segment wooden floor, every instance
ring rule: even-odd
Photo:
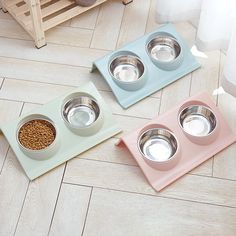
[[[147,182],[136,163],[127,152],[114,146],[120,135],[109,140],[48,173],[34,181],[29,182],[4,137],[0,134],[0,236],[23,236],[70,235],[99,236],[182,236],[189,235],[236,236],[236,145],[231,146],[159,193],[154,192]],[[207,90],[225,116],[232,129],[236,132],[236,99],[224,93],[220,87],[220,82],[225,56],[220,50],[204,53],[194,52],[202,65],[200,69],[133,106],[127,110],[123,110],[117,103],[109,88],[98,73],[93,74],[89,73],[92,61],[156,28],[155,17],[155,0],[135,0],[131,5],[123,6],[120,0],[113,0],[49,31],[46,36],[49,45],[39,50],[35,49],[32,40],[8,14],[0,13],[0,120],[1,124],[35,108],[87,81],[93,81],[111,108],[117,120],[126,133],[167,110],[184,99],[202,90]],[[196,30],[190,23],[186,22],[176,24],[177,29],[187,41],[190,47],[193,47]]]

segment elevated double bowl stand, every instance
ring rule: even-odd
[[[36,48],[40,48],[46,45],[45,32],[50,29],[74,17],[109,0],[97,0],[95,4],[89,7],[82,7],[77,5],[74,0],[0,0],[0,4],[2,8],[3,12],[9,12],[15,19],[31,36],[34,39]],[[128,4],[134,0],[122,0],[123,4]]]

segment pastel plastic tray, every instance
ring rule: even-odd
[[[94,146],[103,141],[120,132],[121,131],[118,127],[109,110],[107,106],[95,87],[92,83],[89,83],[84,86],[77,89],[71,91],[71,93],[68,93],[37,109],[32,112],[22,116],[15,120],[1,127],[2,131],[9,143],[19,161],[27,176],[32,180],[74,157]],[[28,156],[24,154],[20,148],[16,138],[16,133],[18,125],[21,121],[27,117],[35,114],[40,115],[46,116],[52,120],[57,128],[57,132],[60,140],[59,144],[60,146],[56,154],[49,158],[44,160],[39,160],[33,159]],[[103,113],[103,125],[100,130],[96,133],[92,135],[88,136],[80,136],[68,129],[63,120],[61,116],[61,107],[64,99],[74,93],[87,94],[95,99],[99,105],[101,110]]]
[[[173,25],[169,24],[156,29],[157,30],[150,33],[142,37],[135,41],[130,43],[116,51],[108,54],[104,57],[95,61],[92,68],[92,72],[97,68],[100,72],[110,87],[114,94],[117,100],[122,107],[127,108],[132,105],[151,94],[161,89],[171,83],[179,79],[185,75],[195,70],[201,66],[196,60],[190,51],[187,45],[180,35],[178,34]],[[115,82],[110,73],[108,68],[111,58],[123,51],[128,51],[134,53],[139,57],[146,67],[146,71],[147,81],[143,87],[134,91],[129,91],[122,88]],[[147,40],[158,32],[162,32],[173,35],[177,40],[181,47],[183,56],[183,60],[181,65],[177,69],[171,70],[164,70],[157,67],[152,61],[146,51],[146,46]]]
[[[151,186],[157,191],[159,191],[179,178],[191,170],[207,160],[222,150],[236,141],[236,136],[230,129],[226,123],[221,113],[209,97],[207,93],[202,93],[193,97],[192,97],[173,109],[153,120],[144,126],[137,130],[120,139],[117,145],[122,146],[128,149],[139,165]],[[145,162],[143,157],[139,151],[137,141],[142,131],[147,130],[155,125],[156,127],[165,126],[176,136],[180,146],[180,158],[177,164],[169,170],[159,170],[150,166],[147,162]],[[204,140],[204,144],[200,145],[192,142],[184,133],[178,122],[178,115],[181,108],[197,104],[198,105],[203,105],[210,108],[216,116],[218,124],[218,131],[215,137]]]

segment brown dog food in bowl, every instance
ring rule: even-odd
[[[40,150],[44,149],[49,146],[54,142],[56,136],[56,132],[55,128],[49,121],[41,119],[35,119],[37,120],[32,120],[24,124],[20,129],[18,134],[18,138],[21,145],[26,148],[33,150]]]

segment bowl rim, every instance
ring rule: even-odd
[[[137,141],[137,145],[139,152],[142,156],[143,157],[147,160],[153,163],[160,164],[166,164],[172,161],[174,159],[178,157],[175,155],[179,152],[179,148],[180,148],[178,139],[177,138],[172,131],[171,132],[168,128],[164,128],[160,127],[161,128],[155,127],[157,128],[149,128],[145,130],[144,130],[140,133]],[[140,144],[141,139],[144,134],[152,130],[160,130],[158,129],[164,130],[171,134],[174,138],[176,142],[177,146],[175,151],[169,159],[164,161],[156,161],[149,158],[143,153],[141,149],[139,144]]]
[[[178,116],[178,123],[182,131],[186,134],[192,137],[199,138],[203,138],[211,136],[216,130],[218,125],[218,121],[217,117],[213,111],[209,106],[200,104],[199,105],[197,104],[193,104],[191,105],[185,106],[179,111]],[[185,131],[181,123],[180,118],[181,115],[184,110],[192,107],[196,107],[194,106],[201,107],[202,107],[208,110],[213,114],[215,121],[215,126],[208,134],[204,135],[193,135]],[[207,119],[205,116],[204,117]]]
[[[97,100],[98,99],[96,99],[88,94],[81,94],[79,97],[79,94],[75,93],[76,94],[71,94],[63,100],[61,107],[61,116],[64,122],[71,128],[77,130],[85,130],[94,126],[95,124],[101,116],[102,111],[100,106]],[[65,105],[69,102],[77,98],[81,98],[82,97],[88,98],[92,101],[97,105],[99,112],[98,116],[96,118],[92,123],[88,125],[83,127],[79,127],[72,124],[66,119],[63,113]],[[74,97],[72,97],[74,96],[72,95],[78,95]],[[69,96],[71,98],[67,99]]]
[[[31,115],[25,117],[18,123],[18,126],[16,130],[16,139],[19,146],[24,150],[28,152],[37,153],[41,153],[47,151],[53,147],[56,143],[58,138],[58,131],[57,127],[53,121],[48,117],[44,115],[40,114],[32,114],[34,116],[36,116],[36,118],[33,118],[33,117],[28,120],[27,120]],[[35,120],[40,120],[49,122],[54,128],[55,130],[55,137],[53,142],[48,146],[42,149],[36,150],[25,147],[23,144],[22,145],[19,139],[19,132],[22,127],[27,123],[32,121]],[[37,116],[38,115],[45,117],[43,118],[37,118]],[[28,121],[22,122],[25,119]]]
[[[165,32],[156,32],[156,35],[155,33],[150,36],[146,42],[145,48],[146,50],[147,55],[153,60],[156,62],[166,64],[172,63],[179,59],[181,57],[183,49],[182,51],[182,48],[181,43],[179,41],[175,36],[169,33]],[[148,48],[148,46],[151,42],[152,41],[158,38],[160,38],[161,37],[165,37],[171,39],[179,46],[180,50],[180,51],[177,57],[176,56],[173,60],[169,61],[164,61],[156,59],[152,57],[150,52]]]
[[[110,58],[108,65],[108,70],[110,75],[113,79],[119,83],[126,84],[134,84],[143,79],[144,77],[145,71],[146,73],[146,66],[144,62],[143,62],[139,56],[134,53],[130,51],[119,51],[115,56]],[[116,78],[111,71],[111,65],[113,61],[120,57],[121,57],[124,56],[131,57],[136,59],[142,64],[143,68],[143,72],[139,78],[137,80],[133,81],[123,81]],[[126,54],[129,53],[131,54]]]

